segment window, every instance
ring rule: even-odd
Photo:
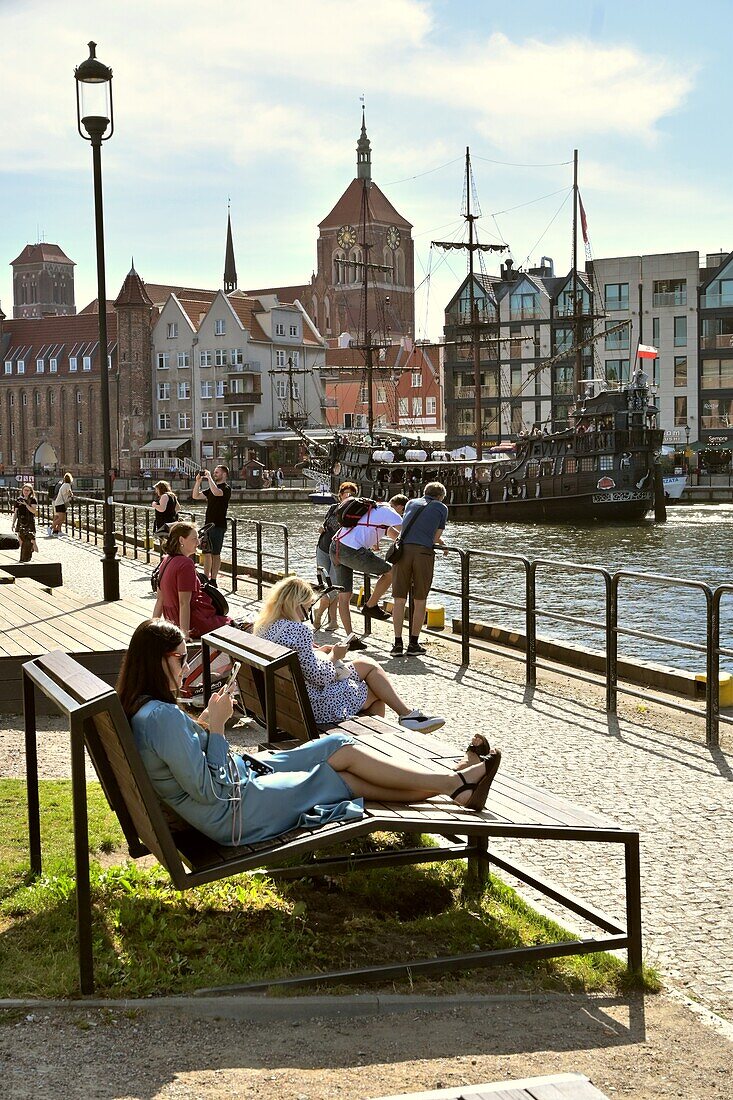
[[[607,351],[616,350],[629,350],[629,326],[627,325],[617,329],[613,332],[608,331],[616,326],[617,322],[607,320],[606,325],[605,348]]]
[[[422,417],[422,397],[412,397],[412,413],[413,417]]]
[[[184,382],[178,382],[177,391],[178,400],[189,400],[191,395],[190,383],[186,381]]]
[[[220,429],[228,427],[228,411],[217,411],[216,416],[216,427]]]
[[[91,371],[91,356],[83,356],[83,363],[82,367],[83,371]]]
[[[674,318],[674,345],[675,347],[687,345],[687,317],[685,316]]]
[[[678,306],[687,304],[687,298],[686,279],[669,279],[665,280],[655,280],[653,286],[653,306],[659,306],[671,305]]]
[[[169,369],[169,353],[159,353],[157,356],[157,368],[161,370],[165,370]]]
[[[525,319],[532,319],[538,314],[539,304],[539,294],[535,292],[533,293],[512,293],[510,300],[510,319],[514,320]]]
[[[27,406],[28,401],[28,397],[25,391],[22,395],[22,404],[23,406]]]
[[[81,392],[80,391],[76,391],[76,402],[77,404],[81,404],[82,398]]]
[[[426,415],[431,416],[435,416],[437,409],[437,399],[434,397],[426,397]]]
[[[286,354],[284,350],[276,350],[276,366],[277,366],[282,368],[286,366]]]
[[[243,365],[244,361],[243,356],[243,349],[232,349],[230,359],[231,365]]]
[[[408,398],[404,398],[400,397],[398,400],[398,417],[408,417],[409,413],[409,402]]]
[[[77,372],[77,357],[69,357],[69,368],[70,372]]]
[[[565,463],[565,474],[575,474],[577,471],[577,459],[573,456],[567,456]]]
[[[285,327],[283,323],[276,323],[275,328],[275,334],[279,336],[284,336]]]
[[[369,391],[368,386],[361,386],[359,393],[359,403],[366,404],[369,399]]]
[[[5,361],[4,370],[6,375],[12,375],[12,361]]]
[[[170,429],[171,425],[171,417],[169,413],[163,413],[158,415],[158,426],[159,430],[166,430]]]
[[[621,359],[619,360],[605,360],[605,368],[606,382],[610,384],[620,385],[627,384],[630,379],[630,359]]]
[[[22,360],[17,360],[17,372],[19,375],[25,373],[25,362]]]
[[[178,338],[178,324],[174,322],[167,324],[167,339]]]
[[[292,351],[289,358],[291,363],[294,368],[299,368],[299,361],[300,351]]]
[[[199,351],[199,363],[200,367],[210,367],[212,364],[212,352],[207,350],[208,351]]]
[[[177,353],[177,364],[178,368],[190,368],[190,356],[188,352]]]
[[[209,381],[200,381],[200,395],[202,399],[211,399],[213,396],[213,382]]]
[[[612,283],[605,285],[605,306],[606,310],[628,310],[629,306],[629,283]]]
[[[675,427],[686,427],[688,422],[687,401],[687,396],[674,397],[674,423]],[[703,423],[705,419],[703,416]]]
[[[158,400],[161,401],[170,399],[170,383],[158,383],[157,391],[158,395]]]
[[[40,358],[36,360],[36,369],[37,373],[44,373],[45,368],[44,359]]]
[[[377,389],[377,403],[386,403],[386,387],[378,384]]]
[[[512,396],[519,396],[522,391],[522,371],[521,367],[511,367],[510,383]]]
[[[420,388],[422,385],[422,373],[419,371],[413,371],[411,374],[411,384],[412,388]]]
[[[191,426],[191,418],[190,414],[186,413],[178,413],[178,430],[190,430]]]
[[[600,471],[611,471],[614,467],[614,456],[609,454],[602,454],[600,457]]]
[[[77,420],[77,434],[82,436],[83,432],[83,427],[82,422],[81,420]]]
[[[289,327],[289,335],[294,338],[297,338],[299,334],[298,327],[297,325],[292,325],[292,323]]]
[[[277,398],[281,400],[285,399],[287,395],[287,382],[283,379],[276,379],[275,384],[275,389]]]
[[[216,349],[215,354],[215,365],[220,367],[221,366],[227,366],[227,353],[226,349]]]
[[[580,458],[580,468],[581,472],[586,472],[595,471],[596,467],[596,461],[595,456],[589,456]]]
[[[215,335],[220,336],[225,335],[226,330],[225,319],[215,319]]]
[[[657,317],[652,319],[652,343],[654,347],[659,347],[660,337],[660,319]]]
[[[57,373],[58,363],[57,358],[50,358],[49,363],[49,373]]]
[[[555,349],[554,354],[561,354],[570,351],[573,346],[573,329],[568,327],[556,328],[554,334],[554,341]]]
[[[220,380],[216,382],[216,398],[223,398],[227,391],[227,382],[224,380]]]
[[[212,412],[203,412],[201,415],[201,425],[202,429],[208,429],[213,428],[214,424],[214,417]]]
[[[15,395],[11,393],[9,396],[9,403],[12,407],[15,403]]]
[[[674,356],[674,387],[685,387],[687,384],[687,356]]]
[[[701,389],[720,389],[733,388],[733,359],[702,359],[701,364]]]

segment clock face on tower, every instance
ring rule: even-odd
[[[396,250],[399,246],[401,238],[399,230],[396,226],[390,226],[387,230],[386,237],[387,243],[392,250]]]
[[[338,230],[337,237],[338,245],[342,248],[352,248],[357,242],[357,234],[355,228],[350,225],[344,225]]]

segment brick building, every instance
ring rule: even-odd
[[[34,245],[28,244],[11,264],[13,271],[14,318],[38,318],[48,315],[73,315],[76,311],[74,301],[74,264],[56,244],[43,242]]]
[[[376,428],[403,432],[409,435],[438,433],[443,429],[443,392],[440,347],[423,343],[413,347],[409,341],[385,348],[383,356],[374,356],[377,362],[373,374],[373,409]],[[326,351],[325,384],[325,415],[328,425],[332,428],[365,430],[368,426],[368,392],[363,353],[351,348],[330,348]]]

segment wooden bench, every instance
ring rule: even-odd
[[[159,801],[147,776],[116,692],[67,654],[59,651],[41,655],[23,666],[30,861],[35,875],[42,871],[36,732],[36,695],[39,691],[68,721],[70,731],[80,985],[83,993],[93,992],[92,922],[89,871],[89,848],[84,751],[88,752],[109,803],[118,817],[132,857],[152,852],[168,872],[175,887],[182,890],[255,868],[266,868],[272,877],[294,878],[353,871],[360,866],[387,866],[465,858],[484,874],[488,860],[558,900],[608,934],[596,939],[574,939],[531,947],[473,952],[448,958],[405,960],[399,963],[255,983],[240,988],[251,990],[309,982],[390,979],[417,972],[431,973],[599,950],[626,949],[631,968],[641,968],[641,926],[637,832],[622,831],[615,824],[576,809],[521,782],[506,777],[490,811],[468,812],[443,795],[412,806],[368,803],[362,820],[336,823],[316,829],[299,829],[262,844],[228,847],[212,841],[182,821]],[[493,836],[603,841],[625,845],[627,928],[542,880],[528,870],[488,852],[488,838]],[[444,746],[423,737],[411,747],[393,726],[391,735],[378,724],[368,743],[388,757],[404,759],[405,753],[420,762],[449,767],[456,754],[444,757]],[[349,851],[349,841],[377,830],[416,834],[415,847],[374,853]],[[422,833],[444,837],[442,845],[423,844]],[[283,861],[308,855],[308,862],[282,867]],[[309,855],[338,845],[347,847],[345,852]]]
[[[584,1074],[564,1073],[525,1079],[427,1091],[418,1093],[402,1094],[379,1098],[379,1100],[608,1100],[607,1096],[595,1087]]]
[[[60,587],[62,583],[62,567],[60,562],[53,562],[42,559],[22,563],[18,561],[17,552],[0,550],[0,569],[16,577],[31,577],[43,585],[50,587]]]

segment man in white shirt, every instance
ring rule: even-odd
[[[402,520],[401,514],[388,504],[370,508],[354,527],[341,527],[332,541],[330,554],[335,570],[335,584],[344,589],[338,595],[339,612],[345,631],[351,633],[350,601],[353,590],[353,572],[377,576],[378,580],[363,610],[365,616],[387,621],[391,617],[378,604],[379,599],[388,589],[391,583],[391,566],[375,551],[382,537],[387,533],[394,539],[398,533]]]

